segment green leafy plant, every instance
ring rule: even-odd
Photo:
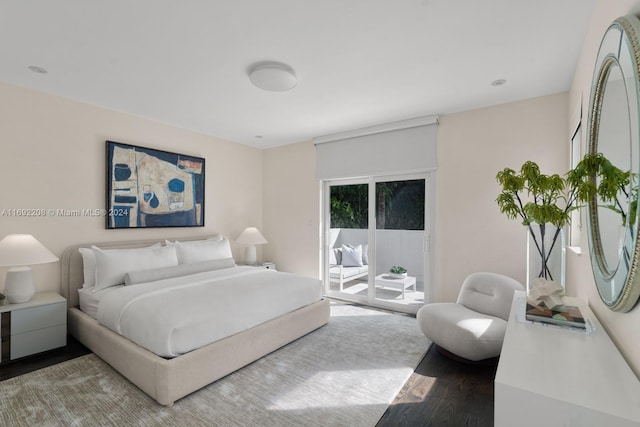
[[[576,200],[583,203],[588,201],[593,195],[597,195],[600,203],[605,203],[599,206],[612,210],[620,215],[622,225],[634,224],[637,210],[638,192],[638,176],[627,171],[623,171],[610,162],[606,157],[599,153],[594,155],[585,155],[582,161],[573,169],[567,173],[567,183],[570,188],[576,188]],[[621,204],[621,199],[629,202]]]
[[[570,222],[570,212],[581,207],[593,197],[597,195],[604,206],[621,214],[624,224],[627,220],[627,215],[631,214],[634,221],[637,208],[637,196],[629,205],[629,212],[625,212],[625,205],[620,203],[619,196],[629,198],[630,172],[619,169],[599,153],[586,155],[576,167],[568,172],[565,179],[558,174],[548,175],[542,174],[538,165],[532,161],[525,162],[518,173],[512,169],[506,168],[496,174],[496,178],[502,189],[496,200],[501,212],[511,219],[520,219],[529,230],[541,260],[541,269],[538,276],[553,281],[548,265],[549,258],[557,241],[561,229]],[[545,247],[544,238],[546,232],[554,233],[549,247]],[[538,242],[533,227],[538,227],[542,241]],[[550,224],[555,228],[550,231],[545,228]],[[637,194],[637,188],[631,192]]]
[[[390,273],[398,274],[402,274],[407,273],[407,269],[401,266],[392,266],[390,270],[389,269]]]

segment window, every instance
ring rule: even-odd
[[[581,213],[582,209],[576,209],[571,212],[569,232],[569,246],[574,247],[581,247],[581,238],[582,222]],[[581,125],[579,121],[573,136],[570,141],[570,169],[573,169],[582,159],[582,151],[581,146],[582,134]]]

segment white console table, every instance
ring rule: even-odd
[[[578,305],[583,313],[593,324],[595,330],[592,334],[551,326],[543,326],[521,321],[518,312],[524,313],[525,292],[517,291],[514,298],[495,380],[495,427],[527,426],[556,426],[597,427],[640,426],[640,383],[592,312],[583,300],[566,297],[566,304]]]

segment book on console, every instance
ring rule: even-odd
[[[544,306],[534,305],[529,302],[527,302],[525,314],[526,320],[563,326],[568,326],[582,329],[586,329],[586,324],[585,319],[578,306],[564,305],[553,309],[549,309]]]

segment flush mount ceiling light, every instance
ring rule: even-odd
[[[278,92],[287,91],[295,87],[298,82],[293,69],[286,64],[275,62],[262,62],[251,67],[248,73],[251,82],[257,87],[264,90]]]
[[[44,68],[39,66],[33,65],[31,65],[27,68],[31,71],[40,74],[46,74],[49,72]]]

